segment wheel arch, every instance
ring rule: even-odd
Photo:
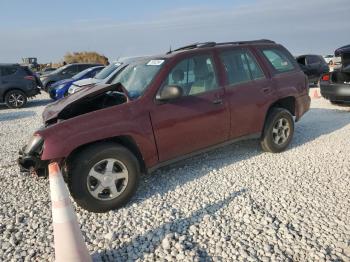
[[[120,145],[123,146],[128,149],[134,154],[138,161],[140,165],[141,172],[146,172],[147,170],[142,154],[140,150],[132,136],[126,135],[121,135],[123,136],[118,136],[100,140],[91,142],[80,146],[76,148],[70,153],[66,159],[66,163],[69,163],[74,160],[77,155],[82,151],[89,147],[102,143],[115,143]]]
[[[266,113],[262,133],[264,132],[266,122],[268,117],[270,113],[273,108],[282,108],[287,110],[293,115],[291,116],[296,116],[296,98],[293,96],[290,96],[286,97],[280,98],[271,104]]]
[[[2,98],[4,102],[5,100],[5,98],[8,93],[15,90],[19,91],[23,93],[27,96],[26,92],[20,88],[18,87],[10,87],[6,89],[3,93]]]

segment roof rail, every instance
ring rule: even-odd
[[[217,44],[214,42],[205,42],[201,43],[195,43],[185,46],[178,48],[172,51],[172,52],[177,51],[192,49],[199,48],[213,47]]]
[[[167,52],[167,54],[178,51],[186,50],[198,48],[202,48],[218,46],[223,45],[233,45],[252,44],[264,44],[262,43],[271,44],[269,43],[274,44],[275,42],[271,40],[266,39],[263,39],[259,40],[244,41],[230,42],[224,42],[220,43],[212,42],[194,43],[189,45],[178,48],[172,51]]]
[[[265,44],[263,43],[270,44],[268,43],[272,44],[275,44],[275,42],[271,40],[266,39],[262,39],[260,40],[256,40],[244,41],[228,42],[217,43],[216,45],[234,45],[251,44]]]

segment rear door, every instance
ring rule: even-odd
[[[261,132],[264,122],[266,109],[269,105],[269,101],[273,100],[273,90],[271,80],[267,72],[264,72],[253,52],[247,48],[233,48],[235,49],[224,50],[219,53],[220,59],[224,68],[226,77],[225,84],[225,95],[228,99],[231,115],[231,125],[230,138],[232,139],[248,135],[252,135]]]
[[[175,100],[160,104],[156,104],[151,112],[151,118],[157,145],[160,162],[176,158],[195,151],[209,147],[227,140],[229,135],[229,110],[225,102],[224,89],[220,85],[217,76],[212,54],[204,54],[202,55],[196,55],[179,61],[170,71],[166,79],[160,88],[169,85],[176,85],[181,87],[184,92],[183,96]]]

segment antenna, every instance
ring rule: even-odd
[[[171,44],[169,50],[167,53],[168,54],[172,53],[172,49]]]

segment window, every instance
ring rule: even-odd
[[[6,76],[11,75],[16,73],[17,69],[16,67],[2,67],[1,70],[1,74],[2,76]]]
[[[233,85],[248,82],[256,79],[260,79],[265,77],[259,65],[255,59],[248,51],[240,49],[234,50],[225,51],[220,54],[221,59],[224,65],[228,79],[229,85]]]
[[[307,56],[307,63],[308,65],[315,64],[319,64],[320,62],[320,61],[319,57],[315,56]]]
[[[125,67],[115,78],[111,83],[113,84],[117,83],[121,83],[128,92],[128,95],[133,99],[140,97],[151,83],[165,62],[162,58],[157,60],[144,60],[135,62]]]
[[[289,55],[284,52],[280,49],[275,48],[273,49],[265,49],[262,51],[264,55],[276,71],[281,72],[286,72],[294,70],[294,66],[291,59],[290,60]]]
[[[251,54],[247,52],[245,55],[248,62],[248,63],[252,78],[255,80],[265,78],[265,76],[257,61],[255,59]]]
[[[214,68],[212,60],[209,55],[201,55],[186,59],[180,62],[172,69],[167,78],[164,85],[175,85],[180,86],[183,90],[183,94],[184,96],[201,94],[208,91],[216,89],[218,86]]]

